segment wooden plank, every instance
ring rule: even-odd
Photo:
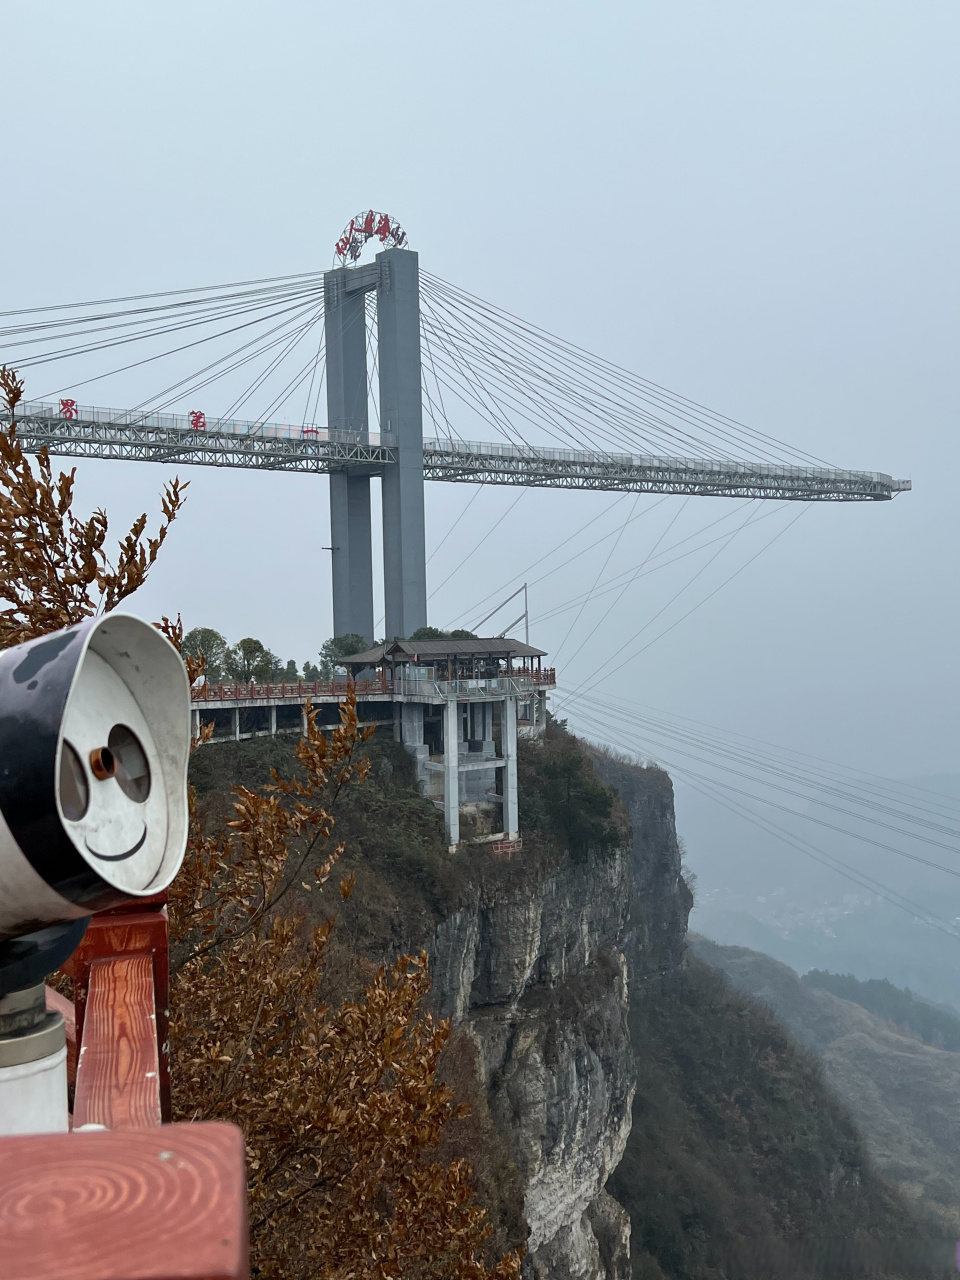
[[[53,988],[48,985],[45,991],[46,1009],[50,1012],[59,1012],[64,1019],[66,1038],[68,1084],[73,1087],[76,1077],[77,1049],[75,1008],[73,1003]]]
[[[101,1124],[111,1129],[134,1128],[161,1124],[158,1057],[152,958],[148,953],[94,961],[90,966],[85,1016],[78,1062],[73,1116],[75,1129],[86,1124]]]
[[[171,1118],[169,1058],[169,964],[168,953],[169,927],[164,893],[151,899],[142,899],[93,916],[81,944],[64,969],[74,980],[78,1043],[82,1042],[87,1000],[87,991],[90,966],[97,959],[142,953],[152,957],[159,1064],[162,1117],[166,1122]]]
[[[0,1138],[0,1270],[5,1280],[249,1280],[243,1137],[235,1126],[217,1123],[175,1124],[150,1130]]]

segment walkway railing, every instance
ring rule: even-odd
[[[398,695],[434,697],[444,699],[480,700],[501,698],[511,696],[528,696],[542,688],[554,686],[556,682],[554,669],[513,674],[489,678],[468,678],[452,680],[422,680],[408,675],[395,677],[394,690]]]
[[[508,676],[442,681],[409,673],[392,679],[386,675],[356,680],[353,685],[358,698],[395,693],[401,696],[434,695],[443,698],[462,695],[475,698],[487,693],[492,697],[527,693],[556,684],[556,673],[554,667],[540,670],[520,669]],[[351,685],[344,679],[325,681],[305,681],[206,683],[194,687],[190,693],[194,702],[236,701],[286,699],[303,701],[307,698],[345,698]]]
[[[194,687],[191,692],[192,699],[199,702],[276,699],[288,698],[304,700],[308,698],[329,697],[346,698],[350,686],[345,679],[324,681],[238,682],[213,684],[208,682]],[[388,677],[359,679],[353,683],[358,698],[392,692],[394,686]]]
[[[311,424],[295,425],[215,417],[207,418],[205,414],[194,412],[187,414],[116,409],[98,406],[81,405],[72,400],[54,401],[23,401],[17,410],[17,417],[24,419],[74,422],[78,424],[97,424],[102,426],[164,432],[220,433],[241,436],[253,436],[266,439],[304,440],[322,443],[354,443],[358,438],[355,432],[331,431]],[[386,433],[367,432],[364,441],[369,446],[396,447],[397,436]]]
[[[645,492],[811,501],[887,500],[911,488],[910,482],[881,473],[712,459],[619,453],[427,438],[422,444],[425,480],[627,492]],[[246,420],[210,418],[197,409],[188,414],[140,412],[81,405],[72,399],[55,402],[26,402],[19,407],[20,437],[27,449],[45,448],[58,455],[280,470],[324,474],[349,466],[388,467],[399,463],[396,436],[332,431],[323,428]],[[10,416],[0,408],[0,425]]]

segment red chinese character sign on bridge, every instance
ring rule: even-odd
[[[377,238],[384,248],[403,248],[407,242],[407,235],[397,221],[386,214],[368,210],[352,219],[337,242],[335,248],[335,255],[341,265],[349,265],[357,262],[364,247],[370,239]]]
[[[188,417],[191,428],[197,431],[206,429],[206,420],[204,411],[189,411]]]
[[[59,403],[61,416],[65,419],[70,420],[75,420],[78,416],[77,403],[75,399],[60,399]]]

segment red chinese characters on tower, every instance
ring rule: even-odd
[[[78,416],[77,403],[75,399],[60,399],[59,403],[61,417],[68,420],[75,420]]]
[[[191,428],[197,431],[206,429],[206,423],[205,412],[195,410],[189,412],[188,417]]]

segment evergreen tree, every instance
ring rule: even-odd
[[[202,655],[205,659],[204,675],[210,683],[219,683],[223,678],[225,667],[225,657],[228,645],[224,636],[215,630],[207,627],[197,627],[189,631],[184,637],[182,651],[184,655],[196,659]]]

